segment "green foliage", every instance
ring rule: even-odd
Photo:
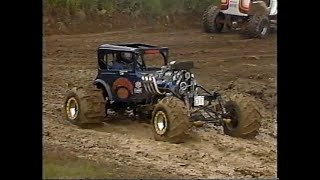
[[[107,11],[107,12],[111,14],[112,13],[116,10],[116,1],[112,0],[97,0],[97,9],[99,10],[103,10],[103,9]]]
[[[151,16],[149,17],[164,16],[170,14],[180,13],[181,14],[200,14],[211,4],[220,2],[217,0],[45,0],[46,6],[52,9],[57,8],[64,8],[70,11],[71,14],[78,10],[90,11],[101,10],[105,10],[109,14],[116,12],[128,14],[134,16]]]

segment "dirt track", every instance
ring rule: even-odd
[[[251,40],[243,39],[237,34],[226,34],[214,35],[206,34],[198,29],[194,30],[151,33],[146,30],[139,32],[129,32],[123,31],[98,34],[74,35],[56,35],[44,37],[44,88],[43,92],[44,102],[44,140],[46,144],[63,146],[78,156],[99,161],[111,162],[128,166],[130,169],[134,168],[141,169],[139,178],[145,177],[143,173],[158,174],[162,171],[163,177],[204,178],[233,178],[256,177],[267,177],[271,178],[276,176],[276,70],[277,66],[276,57],[276,34],[264,40],[257,39]],[[232,84],[237,91],[250,94],[264,105],[262,112],[264,116],[260,135],[254,140],[248,140],[230,137],[223,134],[221,128],[207,127],[195,130],[198,136],[189,142],[178,145],[154,141],[148,124],[140,123],[124,120],[111,124],[107,124],[103,127],[87,130],[65,125],[62,122],[61,111],[64,95],[67,89],[67,84],[81,85],[90,83],[96,74],[96,49],[99,44],[115,42],[141,42],[161,45],[169,47],[171,51],[171,59],[182,61],[189,60],[194,60],[196,68],[193,70],[199,82],[209,89],[216,89],[222,91]],[[129,175],[125,178],[137,177]]]

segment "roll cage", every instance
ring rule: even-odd
[[[158,54],[162,55],[163,61],[163,65],[168,65],[169,49],[166,47],[161,47],[153,45],[146,44],[130,43],[125,43],[123,44],[104,44],[99,46],[98,51],[98,61],[99,69],[104,70],[113,71],[117,71],[124,67],[126,70],[133,71],[139,70],[143,71],[148,69],[145,57],[145,55],[150,54]]]

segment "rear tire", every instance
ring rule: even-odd
[[[234,137],[251,138],[255,137],[260,132],[258,132],[261,125],[261,120],[262,116],[257,108],[258,106],[253,98],[245,96],[240,94],[236,94],[231,97],[229,101],[225,103],[225,107],[227,111],[231,114],[232,118],[230,123],[224,123],[223,125],[224,133],[226,134]]]
[[[91,89],[93,90],[86,90],[81,87],[74,87],[68,92],[64,102],[64,112],[65,120],[70,123],[84,128],[91,124],[101,124],[105,115],[105,101],[103,98],[101,90]]]
[[[154,136],[155,140],[168,142],[175,143],[181,143],[185,142],[188,136],[188,132],[191,125],[187,112],[187,109],[183,101],[175,97],[165,97],[157,104],[156,104],[154,109],[152,113],[152,121]]]
[[[202,22],[203,20],[203,27],[205,32],[208,33],[219,33],[223,30],[224,24],[216,21],[224,20],[225,19],[225,15],[221,12],[220,13],[220,9],[216,6],[212,5],[213,6],[209,6],[205,12],[204,11]]]

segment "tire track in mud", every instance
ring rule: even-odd
[[[142,166],[152,168],[173,174],[179,172],[177,175],[183,177],[220,178],[229,177],[233,178],[250,177],[273,177],[274,173],[270,169],[274,168],[275,156],[275,145],[271,144],[267,141],[259,140],[246,140],[229,137],[220,132],[213,129],[205,129],[207,132],[202,129],[198,131],[200,137],[180,145],[158,142],[153,140],[150,125],[146,125],[141,123],[130,122],[114,124],[107,124],[103,127],[90,130],[79,129],[73,126],[64,126],[57,122],[62,121],[60,114],[62,105],[50,103],[51,109],[56,109],[56,112],[51,112],[50,118],[55,118],[55,120],[47,119],[45,122],[45,133],[50,134],[49,137],[45,137],[45,141],[50,144],[62,146],[67,148],[76,149],[76,154],[81,157],[93,160],[112,161],[122,164]]]
[[[106,124],[104,127],[91,130],[85,130],[72,127],[66,127],[51,120],[45,124],[50,123],[51,127],[46,129],[50,136],[50,142],[54,141],[54,144],[80,150],[79,155],[86,158],[96,160],[96,157],[105,157],[104,153],[109,154],[107,158],[112,158],[120,163],[124,163],[130,158],[129,164],[140,162],[149,167],[154,167],[159,170],[174,173],[175,168],[179,172],[181,176],[209,178],[208,177],[222,178],[226,176],[231,177],[273,177],[274,174],[268,168],[272,167],[275,160],[271,158],[275,156],[275,145],[269,144],[268,141],[256,140],[246,140],[229,137],[211,128],[209,133],[202,130],[199,131],[200,136],[195,140],[179,145],[153,141],[150,125],[127,121],[124,123],[118,122],[117,125],[113,124]],[[61,119],[62,117],[58,115],[61,110],[60,106],[55,106],[57,110],[52,117],[56,119]],[[106,145],[112,147],[110,152],[102,149]],[[118,152],[110,157],[109,155],[114,151]],[[245,173],[236,173],[242,169]],[[92,153],[87,149],[95,149]],[[108,161],[111,159],[103,159],[102,160]],[[252,156],[247,157],[250,153]],[[250,164],[245,166],[242,164]],[[258,160],[261,163],[257,164]]]
[[[198,177],[207,178],[216,178],[275,177],[276,171],[276,138],[269,135],[270,131],[274,131],[275,121],[271,118],[275,115],[270,111],[265,111],[266,117],[263,132],[254,140],[245,140],[224,135],[220,127],[206,127],[195,130],[195,138],[188,143],[178,145],[154,141],[149,124],[124,121],[107,124],[103,127],[95,128],[91,130],[81,129],[62,123],[61,111],[64,95],[68,84],[86,86],[91,85],[92,80],[96,74],[96,49],[99,44],[114,41],[122,42],[137,41],[163,45],[169,47],[175,60],[191,60],[196,58],[195,66],[201,69],[194,69],[198,80],[209,86],[216,85],[224,87],[228,85],[230,79],[236,79],[235,84],[240,86],[239,91],[243,93],[250,89],[259,90],[259,86],[267,88],[269,93],[275,93],[275,88],[267,78],[276,78],[276,60],[271,59],[276,56],[275,39],[257,40],[244,40],[233,34],[212,35],[204,34],[197,30],[188,30],[166,33],[146,33],[142,34],[136,33],[114,32],[99,34],[82,35],[54,36],[45,37],[44,62],[45,66],[43,98],[45,143],[65,147],[78,156],[84,158],[102,161],[109,161],[139,168],[148,168],[152,171],[162,171],[169,174],[174,174],[186,178]],[[258,72],[266,76],[253,79],[248,78]],[[210,61],[207,59],[220,59]],[[221,76],[216,74],[224,72]]]
[[[265,145],[258,141],[239,140],[229,137],[225,139],[225,136],[213,133],[209,135],[204,134],[201,141],[193,141],[180,145],[154,141],[153,139],[143,136],[137,136],[131,131],[126,133],[117,131],[113,132],[100,131],[86,130],[67,127],[59,125],[54,122],[49,122],[55,125],[53,130],[46,131],[51,135],[45,138],[50,140],[50,142],[66,147],[71,147],[75,149],[81,149],[80,155],[88,159],[107,158],[108,161],[112,159],[121,163],[129,162],[129,164],[134,163],[138,166],[139,162],[145,166],[150,166],[162,171],[168,171],[171,173],[178,172],[182,175],[190,177],[199,177],[206,178],[210,177],[223,178],[227,173],[229,177],[244,177],[248,176],[255,177],[255,175],[249,173],[240,175],[236,173],[237,169],[251,169],[255,166],[255,173],[260,173],[260,177],[271,177],[275,175],[271,173],[265,168],[272,165],[272,160],[262,159],[261,164],[250,164],[257,161],[255,159],[263,158],[275,152],[266,150],[262,151],[255,149]],[[135,126],[136,131],[143,130],[147,130],[141,126]],[[252,158],[245,155],[247,154],[253,154]],[[249,165],[243,166],[244,161]],[[108,124],[103,128],[108,128]],[[91,148],[94,151],[90,152]],[[241,162],[240,164],[235,162]]]

